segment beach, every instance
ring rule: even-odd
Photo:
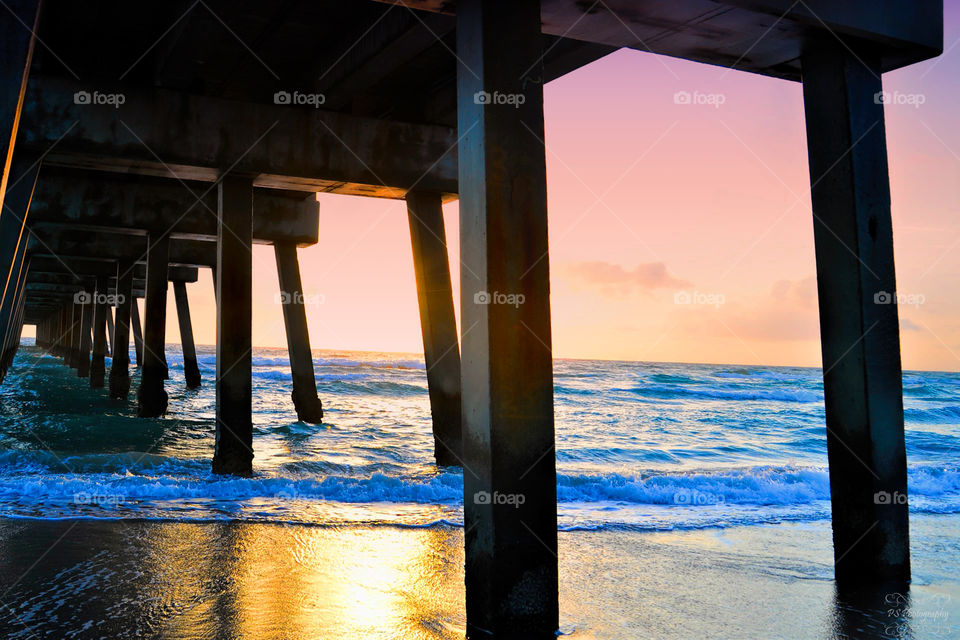
[[[129,638],[140,637],[293,639],[322,638],[461,638],[464,629],[462,532],[459,528],[329,527],[260,524],[74,520],[53,521],[4,519],[0,524],[0,585],[4,593],[0,624],[4,638]],[[880,590],[852,599],[837,598],[833,583],[828,522],[672,532],[577,531],[559,535],[561,631],[569,638],[957,638],[960,621],[960,583],[954,570],[960,560],[960,517],[925,516],[913,520],[914,583],[907,594]]]

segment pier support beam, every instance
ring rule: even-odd
[[[82,299],[75,297],[72,306],[72,317],[70,358],[68,363],[71,368],[77,369],[81,360],[81,333],[83,322],[83,306]]]
[[[83,310],[75,300],[67,303],[66,350],[66,354],[64,358],[64,364],[73,369],[77,368],[76,362],[79,358],[76,352],[80,350],[80,312]]]
[[[899,335],[890,199],[883,103],[875,98],[882,89],[879,66],[867,51],[855,54],[830,36],[812,46],[802,59],[804,100],[812,193],[831,494],[836,578],[840,587],[868,584],[883,580],[907,581],[910,576],[906,463]]]
[[[108,305],[106,311],[106,335],[107,339],[106,350],[106,355],[112,358],[113,354],[113,347],[115,339],[115,331],[113,315],[113,307]]]
[[[26,255],[26,242],[24,238],[17,246],[10,267],[10,275],[3,292],[3,300],[0,306],[0,337],[3,345],[0,351],[0,383],[4,379],[9,366],[19,345],[19,334],[22,328],[17,325],[19,308],[21,304],[27,269],[26,265],[29,259]],[[13,340],[16,334],[16,342]]]
[[[15,281],[10,284],[12,291],[12,311],[3,334],[3,342],[2,355],[0,355],[0,381],[2,381],[13,360],[18,349],[22,332],[23,310],[26,278],[28,267],[29,257],[25,256],[26,243],[21,241],[20,250],[17,255],[17,269],[14,274]]]
[[[131,327],[133,332],[135,351],[136,368],[142,368],[143,364],[143,335],[138,302],[136,297],[131,296]]]
[[[133,265],[128,262],[119,262],[116,289],[117,296],[116,319],[114,334],[112,362],[109,385],[109,394],[111,399],[126,400],[128,396],[130,387],[129,368],[129,342],[131,311],[136,302],[132,295],[133,273]]]
[[[33,54],[40,4],[40,0],[13,0],[4,6],[7,13],[0,22],[0,106],[0,152],[2,159],[2,165],[0,177],[0,208],[1,210],[11,173],[11,163]],[[0,214],[0,218],[6,216],[5,212]],[[14,175],[13,180],[17,179],[20,175]],[[3,260],[0,264],[7,265]]]
[[[91,355],[91,342],[93,318],[93,300],[95,293],[91,286],[83,292],[81,307],[81,317],[79,343],[77,370],[77,377],[86,378],[90,375]]]
[[[109,279],[105,276],[98,276],[96,280],[96,291],[93,303],[93,353],[90,371],[90,387],[95,388],[103,388],[105,379],[106,333],[106,317],[109,310],[108,301],[108,283]]]
[[[61,307],[60,313],[58,349],[58,355],[64,360],[64,364],[69,366],[70,349],[70,345],[72,318],[71,308],[68,303],[64,303]]]
[[[170,238],[165,234],[148,234],[148,245],[147,268],[145,292],[143,362],[140,386],[138,392],[138,417],[158,417],[163,415],[167,408],[168,396],[164,389],[164,380],[166,376],[166,368],[164,352],[167,297],[167,279]]]
[[[7,193],[0,192],[0,253],[0,341],[5,342],[14,325],[18,289],[22,272],[27,241],[25,226],[39,168],[39,159],[33,155],[20,152],[13,163],[3,167],[4,174],[3,183]],[[6,373],[0,362],[0,382]],[[8,359],[5,353],[0,353],[0,361]],[[0,59],[0,67],[8,62]],[[0,128],[8,124],[0,121]],[[0,49],[7,43],[0,42]],[[5,147],[0,153],[6,153]],[[13,176],[8,180],[8,174]]]
[[[253,193],[252,178],[228,175],[218,185],[219,200],[218,204],[217,325],[216,390],[216,442],[212,469],[214,473],[248,475],[252,473],[252,328],[252,205]]]
[[[173,284],[180,331],[184,367],[185,379],[187,388],[194,389],[201,386],[201,377],[197,361],[187,294],[185,282],[176,280]]]
[[[299,421],[316,424],[322,423],[323,415],[322,405],[318,395],[306,317],[300,272],[296,244],[279,242],[274,245],[290,364],[293,384],[292,398]]]
[[[435,457],[438,465],[453,466],[462,464],[460,355],[453,301],[449,264],[440,194],[427,192],[411,192],[406,196],[414,265],[435,444]]]
[[[557,514],[547,228],[540,3],[535,0],[460,0],[457,4],[459,171],[460,198],[462,392],[467,636],[505,638],[554,638],[558,623]],[[480,92],[523,95],[524,99],[505,104],[479,99]]]

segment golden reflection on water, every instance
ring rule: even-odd
[[[464,626],[462,567],[462,531],[448,528],[404,529],[390,527],[334,528],[273,525],[212,524],[208,525],[170,524],[152,528],[144,567],[152,588],[142,604],[165,635],[180,637],[226,637],[286,640],[313,638],[424,638],[463,638]]]

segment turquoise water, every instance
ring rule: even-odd
[[[211,476],[214,404],[212,347],[199,349],[204,385],[198,392],[185,390],[179,348],[168,347],[170,412],[160,421],[135,418],[135,396],[126,403],[110,402],[104,390],[93,390],[58,360],[29,345],[21,349],[0,393],[0,518],[130,518],[183,521],[245,521],[314,524],[388,524],[420,527],[462,523],[462,475],[458,469],[437,469],[433,463],[426,376],[422,359],[418,355],[317,351],[314,360],[326,423],[314,426],[297,422],[290,399],[290,373],[284,349],[254,350],[254,477],[245,480]],[[560,360],[554,364],[560,529],[668,530],[822,520],[830,516],[821,374],[818,369]],[[910,500],[914,514],[960,513],[960,373],[907,372],[904,377]]]

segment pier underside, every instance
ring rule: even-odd
[[[909,578],[907,504],[876,504],[876,492],[907,493],[897,307],[873,305],[874,292],[895,290],[883,108],[875,99],[882,73],[938,55],[942,48],[942,6],[930,0],[789,3],[785,0],[581,1],[449,0],[266,2],[211,0],[205,2],[12,0],[0,20],[0,153],[4,154],[0,227],[2,377],[13,360],[24,324],[35,325],[38,344],[117,400],[136,393],[138,416],[157,419],[167,410],[165,336],[168,282],[173,284],[189,387],[214,383],[217,401],[215,473],[250,475],[257,458],[251,418],[252,243],[274,245],[294,387],[291,408],[306,423],[324,420],[313,369],[297,250],[321,243],[317,191],[407,200],[438,464],[463,467],[467,620],[469,637],[552,638],[558,626],[557,521],[543,93],[544,84],[624,46],[803,83],[813,200],[837,577],[841,585]],[[198,268],[213,270],[217,303],[217,371],[215,380],[200,380],[185,284],[198,279]],[[460,199],[461,331],[458,339],[441,205]],[[141,372],[139,389],[130,389],[130,333]],[[488,291],[523,295],[522,305],[490,304]],[[490,497],[524,495],[519,507]]]

